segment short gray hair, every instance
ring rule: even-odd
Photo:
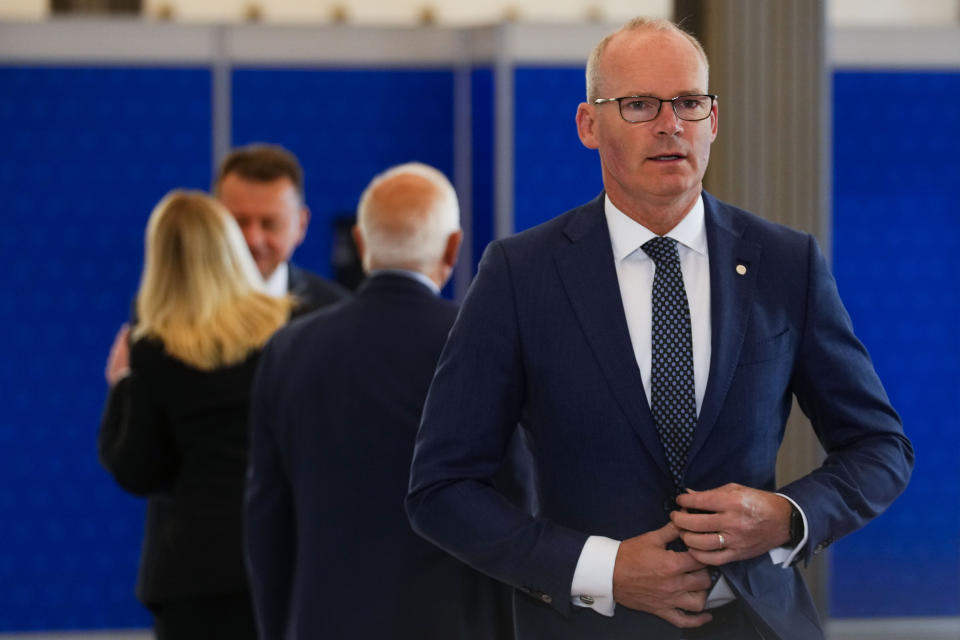
[[[460,229],[458,200],[453,186],[443,173],[425,164],[411,162],[392,167],[373,178],[361,195],[358,206],[357,223],[365,245],[363,265],[366,271],[377,268],[402,268],[416,270],[432,268],[443,256],[449,235]]]
[[[635,17],[613,32],[604,37],[593,49],[588,59],[586,69],[586,86],[587,102],[592,103],[596,98],[613,96],[601,96],[597,95],[600,78],[599,64],[603,53],[610,41],[622,32],[643,30],[680,33],[693,45],[703,61],[706,73],[709,79],[709,63],[706,53],[701,44],[694,36],[667,19],[659,18]],[[704,87],[705,91],[709,87]]]

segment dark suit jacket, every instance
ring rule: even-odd
[[[680,632],[659,618],[619,606],[611,619],[570,605],[571,580],[584,542],[591,533],[623,540],[665,525],[674,487],[643,390],[623,311],[602,198],[489,247],[438,366],[416,446],[407,507],[416,530],[478,568],[519,588],[516,611],[519,638],[672,638]],[[825,261],[811,236],[763,220],[704,194],[711,281],[712,356],[705,396],[684,474],[686,487],[705,489],[733,482],[765,490],[775,490],[775,461],[794,394],[828,454],[822,466],[803,478],[778,489],[800,504],[810,522],[804,560],[881,512],[906,487],[914,455],[862,344],[856,338]],[[766,555],[722,567],[722,571],[767,637],[805,640],[823,637],[817,615],[798,570],[777,567]],[[518,420],[527,432],[538,472],[540,517],[530,517],[509,507],[487,483]]]
[[[498,638],[507,613],[496,601],[503,598],[503,586],[461,563],[412,532],[403,509],[415,436],[433,370],[456,313],[455,305],[436,296],[423,285],[406,276],[382,274],[365,282],[353,300],[320,310],[290,323],[272,338],[265,351],[253,390],[251,461],[247,493],[248,563],[261,637],[270,640],[283,638],[418,639]]]
[[[186,597],[243,591],[247,588],[242,547],[242,511],[248,435],[248,402],[258,353],[239,364],[209,372],[199,371],[166,354],[158,342],[142,338],[131,346],[131,374],[116,384],[109,393],[98,439],[100,460],[122,487],[136,495],[149,497],[136,596],[148,606]]]
[[[294,316],[303,315],[317,309],[350,297],[350,291],[335,282],[328,280],[288,262],[288,291],[298,299],[293,312]]]

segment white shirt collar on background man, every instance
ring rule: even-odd
[[[388,268],[372,270],[369,274],[371,277],[382,274],[398,275],[414,279],[430,289],[436,295],[440,295],[440,290],[436,283],[423,273],[412,270],[392,268]]]
[[[289,268],[288,263],[284,262],[279,264],[272,274],[266,279],[265,284],[266,292],[270,295],[276,297],[282,297],[288,293],[289,273]]]

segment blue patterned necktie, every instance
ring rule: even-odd
[[[683,487],[683,472],[697,420],[690,312],[683,282],[676,240],[665,237],[654,237],[641,247],[654,262],[656,266],[652,290],[651,395],[651,408],[654,420],[677,488]]]

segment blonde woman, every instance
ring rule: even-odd
[[[255,638],[255,627],[243,562],[241,517],[247,449],[248,397],[260,350],[272,333],[288,319],[291,299],[269,297],[235,220],[217,201],[199,192],[173,191],[153,210],[147,226],[145,264],[136,304],[137,325],[131,330],[122,327],[111,350],[105,374],[110,388],[98,441],[100,460],[124,489],[149,499],[137,589],[138,599],[152,611],[158,640],[200,638]]]

